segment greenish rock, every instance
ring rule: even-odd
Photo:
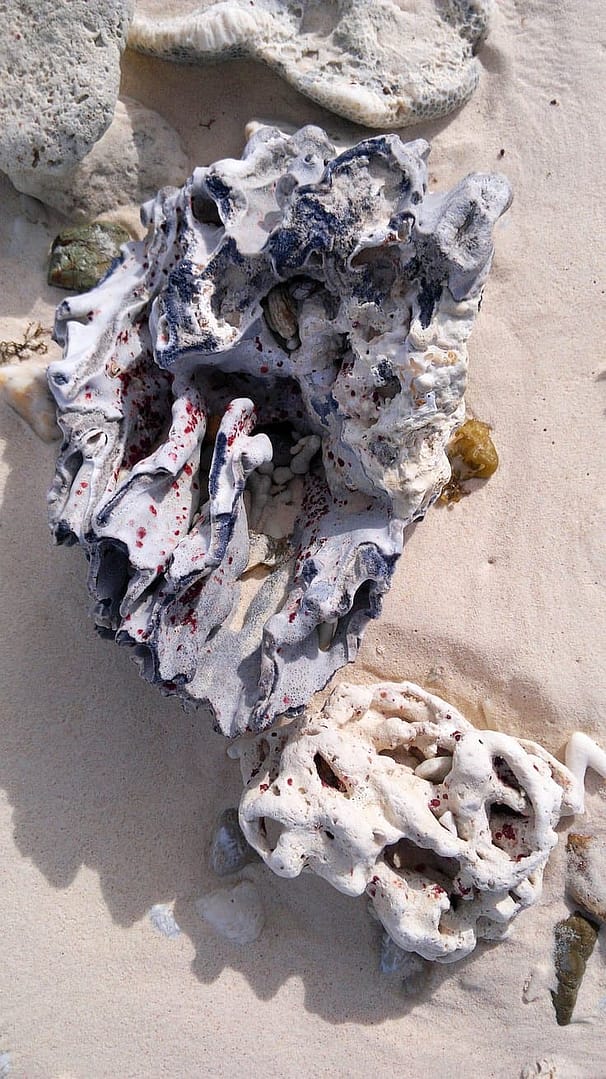
[[[557,923],[554,930],[555,940],[554,956],[557,981],[557,989],[551,993],[558,1025],[566,1025],[570,1023],[576,1002],[578,991],[584,975],[587,961],[593,950],[598,934],[597,925],[577,911],[567,919]]]
[[[48,281],[49,285],[79,292],[92,289],[107,272],[113,261],[120,256],[120,247],[131,239],[129,233],[118,224],[98,222],[91,224],[67,228],[56,237],[51,247],[48,272]]]

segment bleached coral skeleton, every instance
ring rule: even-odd
[[[467,346],[493,256],[492,227],[511,202],[511,191],[504,176],[472,173],[444,195],[428,191],[426,141],[403,144],[395,134],[370,138],[339,154],[320,128],[305,127],[291,137],[272,127],[259,127],[241,157],[196,170],[181,189],[165,188],[143,211],[149,230],[146,241],[124,245],[122,259],[93,291],[64,301],[56,312],[55,337],[65,346],[62,360],[49,366],[49,378],[64,439],[49,500],[52,531],[58,542],[79,543],[86,552],[95,620],[100,631],[133,648],[145,677],[192,704],[210,705],[216,725],[227,735],[269,727],[283,713],[295,714],[340,666],[354,658],[366,623],[378,614],[403,544],[405,527],[423,516],[450,477],[446,445],[464,418]]]
[[[365,686],[342,684],[332,694],[319,715],[307,715],[282,728],[251,738],[244,736],[230,750],[239,757],[246,789],[240,803],[240,823],[248,840],[275,873],[292,878],[308,868],[348,895],[368,894],[378,917],[398,947],[441,962],[452,962],[470,953],[479,939],[502,939],[517,914],[540,898],[544,867],[558,837],[554,829],[562,815],[582,809],[583,775],[589,763],[606,776],[606,755],[581,733],[572,737],[568,755],[576,774],[535,743],[490,730],[476,730],[454,707],[406,681]]]

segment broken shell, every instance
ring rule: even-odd
[[[222,813],[217,823],[212,836],[209,857],[209,864],[212,871],[219,876],[225,876],[238,872],[247,864],[259,856],[248,843],[240,827],[238,819],[238,810],[234,808],[228,808]]]
[[[237,944],[251,943],[257,940],[261,934],[265,923],[265,917],[261,897],[258,889],[252,882],[243,881],[232,887],[218,890],[196,901],[195,906],[200,916],[220,935]]]
[[[128,232],[118,224],[103,222],[97,222],[89,225],[77,226],[66,229],[55,238],[52,245],[49,259],[48,284],[69,290],[83,291],[93,288],[106,274],[114,261],[120,258],[122,245],[128,242],[131,238]]]
[[[554,930],[555,940],[554,958],[558,988],[551,993],[558,1025],[566,1025],[570,1023],[576,1002],[578,991],[584,975],[587,961],[593,950],[598,934],[597,927],[578,910],[567,919],[557,923]]]
[[[402,143],[395,134],[370,138],[340,154],[322,130],[308,126],[290,136],[265,125],[255,131],[240,162],[227,159],[196,170],[182,188],[165,188],[143,209],[148,238],[125,245],[123,258],[93,292],[64,300],[56,315],[55,336],[65,348],[63,360],[50,366],[49,377],[65,438],[49,498],[51,526],[58,542],[79,542],[86,552],[95,621],[102,632],[131,647],[145,677],[194,705],[209,705],[217,727],[229,736],[272,726],[282,714],[296,714],[342,665],[354,659],[366,624],[378,614],[403,545],[405,528],[424,516],[450,474],[444,447],[463,417],[468,339],[493,255],[492,227],[512,199],[508,183],[502,176],[470,174],[446,194],[428,193],[427,142]],[[289,558],[265,572],[248,573],[252,531],[288,541]],[[327,647],[317,648],[317,626],[337,624]],[[291,472],[287,490],[272,479],[284,479]]]
[[[296,308],[289,288],[285,285],[277,285],[269,291],[265,299],[265,316],[269,326],[286,344],[292,350],[290,342],[298,340],[298,327],[296,315]]]

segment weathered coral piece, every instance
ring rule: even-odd
[[[580,904],[590,915],[602,922],[606,922],[606,840],[605,836],[586,835],[569,833],[566,847],[567,857],[566,884],[568,893],[575,902]]]
[[[557,923],[554,930],[555,938],[554,958],[558,985],[556,990],[551,992],[558,1025],[567,1025],[571,1021],[578,993],[585,971],[587,961],[594,948],[598,933],[597,927],[578,910],[567,919]]]
[[[48,284],[70,290],[83,291],[93,288],[108,271],[113,261],[120,257],[120,247],[131,239],[129,233],[118,224],[99,222],[77,226],[63,230],[53,241],[49,259]]]
[[[237,808],[228,808],[221,814],[213,831],[209,854],[209,864],[212,871],[219,876],[227,876],[240,871],[247,864],[258,857],[254,850],[247,841],[240,827]]]
[[[367,126],[386,128],[444,115],[466,102],[478,83],[479,67],[474,54],[486,32],[490,5],[488,0],[422,0],[405,5],[389,0],[341,0],[333,4],[312,0],[220,0],[202,0],[196,10],[182,13],[178,3],[163,5],[161,17],[142,0],[137,0],[134,19],[129,34],[129,46],[173,60],[190,62],[244,56],[267,63],[303,93],[326,108]]]
[[[561,815],[578,804],[577,778],[537,744],[490,730],[477,730],[450,704],[410,683],[385,683],[372,686],[341,685],[334,691],[319,715],[307,715],[269,733],[239,739],[230,752],[239,758],[246,788],[240,804],[240,823],[247,838],[274,873],[291,878],[309,868],[349,896],[368,892],[377,916],[397,946],[431,960],[450,962],[469,954],[479,940],[505,937],[513,918],[540,897],[544,867],[557,838],[555,827]]]
[[[181,184],[190,172],[189,159],[177,133],[163,117],[129,97],[118,99],[110,126],[83,159],[59,176],[26,170],[20,171],[13,165],[12,179],[18,189],[33,196],[77,222],[87,222],[97,216],[125,206],[135,206],[154,195],[161,186]]]
[[[192,703],[210,703],[217,726],[227,735],[269,727],[280,714],[297,712],[357,650],[364,627],[378,612],[402,546],[405,525],[422,518],[450,476],[445,447],[464,415],[467,345],[493,255],[492,226],[511,201],[509,185],[501,176],[471,174],[447,194],[427,194],[427,142],[402,143],[397,136],[373,137],[338,155],[322,130],[308,126],[290,137],[264,126],[249,140],[242,161],[226,160],[196,171],[182,189],[164,189],[145,209],[148,239],[126,245],[122,263],[94,290],[60,305],[54,330],[65,356],[48,371],[65,437],[50,498],[50,521],[58,542],[80,542],[89,560],[89,582],[98,628],[135,647],[145,677]]]
[[[251,943],[257,940],[261,934],[265,923],[265,916],[259,891],[255,884],[249,881],[243,881],[231,887],[218,890],[197,900],[195,905],[199,914],[218,934],[235,943],[242,944]]]
[[[3,120],[0,132],[0,170],[6,172],[18,189],[35,195],[36,177],[59,177],[79,162],[103,134],[111,122],[118,93],[120,74],[120,57],[126,43],[126,33],[133,6],[132,0],[71,0],[67,4],[49,0],[22,0],[3,6],[2,49],[0,55],[0,110]]]

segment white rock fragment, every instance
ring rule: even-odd
[[[232,887],[218,890],[197,900],[195,906],[200,915],[218,934],[235,943],[242,944],[255,942],[259,937],[265,924],[265,918],[260,892],[252,882],[245,880]]]
[[[3,120],[0,132],[0,170],[7,173],[17,188],[36,195],[36,177],[59,177],[82,160],[107,129],[112,119],[119,88],[120,62],[133,5],[132,0],[73,0],[68,3],[58,3],[54,0],[25,0],[3,6],[2,49],[0,53],[0,110]],[[19,186],[26,176],[30,179],[27,187]]]
[[[11,177],[18,189],[31,195],[76,221],[89,221],[93,217],[140,203],[155,194],[159,187],[182,184],[188,174],[190,163],[177,133],[163,117],[132,99],[126,97],[117,101],[114,116],[107,131],[79,163],[59,176],[13,167]]]
[[[157,6],[145,0],[137,0],[128,45],[169,59],[189,62],[215,60],[240,55],[266,62],[303,93],[321,105],[355,121],[374,127],[397,127],[425,118],[444,115],[465,102],[476,87],[480,70],[474,54],[486,32],[490,5],[489,0],[448,0],[418,0],[413,4],[399,4],[393,0],[348,0],[338,3],[319,3],[315,0],[212,0],[202,0],[195,9],[183,14],[179,0],[167,0],[159,18]]]
[[[239,738],[232,752],[239,756],[246,789],[240,803],[240,823],[247,838],[274,872],[284,877],[296,877],[305,868],[317,873],[347,895],[369,894],[377,916],[398,948],[447,963],[468,954],[479,940],[504,938],[516,914],[540,898],[544,866],[557,840],[555,825],[579,803],[578,782],[573,774],[539,745],[490,730],[477,730],[450,704],[410,683],[385,683],[372,686],[339,685],[319,714],[307,715],[267,735]]]
[[[181,930],[176,921],[172,908],[169,904],[156,904],[149,910],[149,917],[152,924],[156,930],[170,939],[174,939],[180,935]]]
[[[4,1051],[0,1051],[0,1079],[7,1079],[11,1071],[11,1053]]]
[[[0,395],[29,425],[36,434],[46,443],[59,439],[61,435],[56,419],[56,405],[48,387],[47,376],[47,361],[35,358],[0,366]]]
[[[570,832],[567,839],[567,854],[566,887],[571,898],[589,913],[601,921],[606,923],[606,836],[587,835]]]

